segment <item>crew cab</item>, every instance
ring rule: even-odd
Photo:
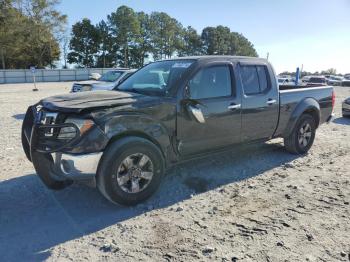
[[[79,180],[95,182],[98,189],[111,202],[126,205],[134,205],[149,197],[158,187],[164,174],[169,167],[179,162],[221,150],[236,149],[238,144],[264,141],[282,136],[287,151],[296,154],[305,154],[311,147],[315,137],[316,129],[323,123],[331,120],[334,103],[333,87],[324,86],[316,87],[285,86],[279,88],[273,68],[266,59],[229,56],[202,56],[160,61],[146,65],[117,86],[117,90],[106,92],[86,92],[49,97],[28,108],[22,127],[22,141],[24,152],[33,164],[38,175],[50,189],[61,189]]]

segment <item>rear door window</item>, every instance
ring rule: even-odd
[[[247,95],[251,95],[264,93],[265,91],[269,89],[269,84],[267,70],[266,66],[261,65],[244,65],[240,67],[242,83],[243,85],[244,93]]]
[[[260,92],[259,85],[259,80],[257,71],[255,66],[241,66],[241,75],[244,92],[244,93],[248,95],[257,94]]]

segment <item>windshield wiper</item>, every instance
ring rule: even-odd
[[[140,89],[136,88],[124,89],[118,89],[118,88],[115,90],[138,93],[139,94],[159,96],[163,96],[165,90],[162,90],[158,88],[144,88]]]

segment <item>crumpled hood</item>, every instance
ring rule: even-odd
[[[50,97],[44,99],[39,102],[43,107],[51,111],[54,111],[70,113],[78,113],[84,110],[89,109],[107,107],[123,106],[123,105],[143,103],[149,101],[154,100],[155,98],[139,94],[117,91],[93,91],[89,92],[84,92],[72,93],[63,95],[59,95]]]

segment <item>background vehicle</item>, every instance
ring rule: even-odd
[[[91,75],[89,75],[89,79],[96,80],[97,80],[101,78],[101,74],[97,73],[91,73]]]
[[[286,84],[287,83],[293,82],[292,81],[292,77],[291,77],[288,75],[279,75],[277,76],[278,82]]]
[[[118,91],[108,92],[88,92],[47,98],[28,108],[22,127],[22,144],[28,159],[32,161],[38,175],[49,188],[62,189],[76,180],[94,180],[103,195],[112,202],[128,205],[134,205],[147,198],[156,190],[166,169],[178,162],[220,150],[231,149],[237,144],[264,141],[277,137],[283,137],[286,149],[291,153],[300,154],[306,153],[312,146],[317,128],[320,124],[331,120],[334,98],[333,87],[307,87],[283,86],[283,91],[279,89],[273,68],[267,60],[257,58],[222,56],[204,56],[161,61],[147,65],[128,78],[118,86]]]
[[[342,79],[342,84],[340,85],[345,86],[350,86],[350,75],[345,75],[343,81]]]
[[[311,76],[309,79],[309,81],[307,83],[308,86],[325,86],[327,85],[326,78],[323,76]]]
[[[301,79],[303,83],[305,83],[309,82],[310,78],[312,77],[310,76],[303,76],[305,77],[301,77],[303,78]]]
[[[348,98],[347,99],[343,101],[342,106],[342,113],[343,117],[350,117],[350,97]]]
[[[284,78],[277,78],[277,80],[280,85],[289,84],[289,80]]]
[[[342,84],[343,78],[343,77],[338,76],[334,76],[332,75],[327,78],[327,83],[328,85],[339,86]]]
[[[101,76],[98,80],[94,81],[88,80],[90,81],[83,81],[76,83],[74,83],[71,92],[95,91],[98,90],[111,90],[115,88],[119,83],[122,80],[126,78],[136,71],[137,70],[131,69],[116,69],[118,70],[114,70],[107,72]]]

